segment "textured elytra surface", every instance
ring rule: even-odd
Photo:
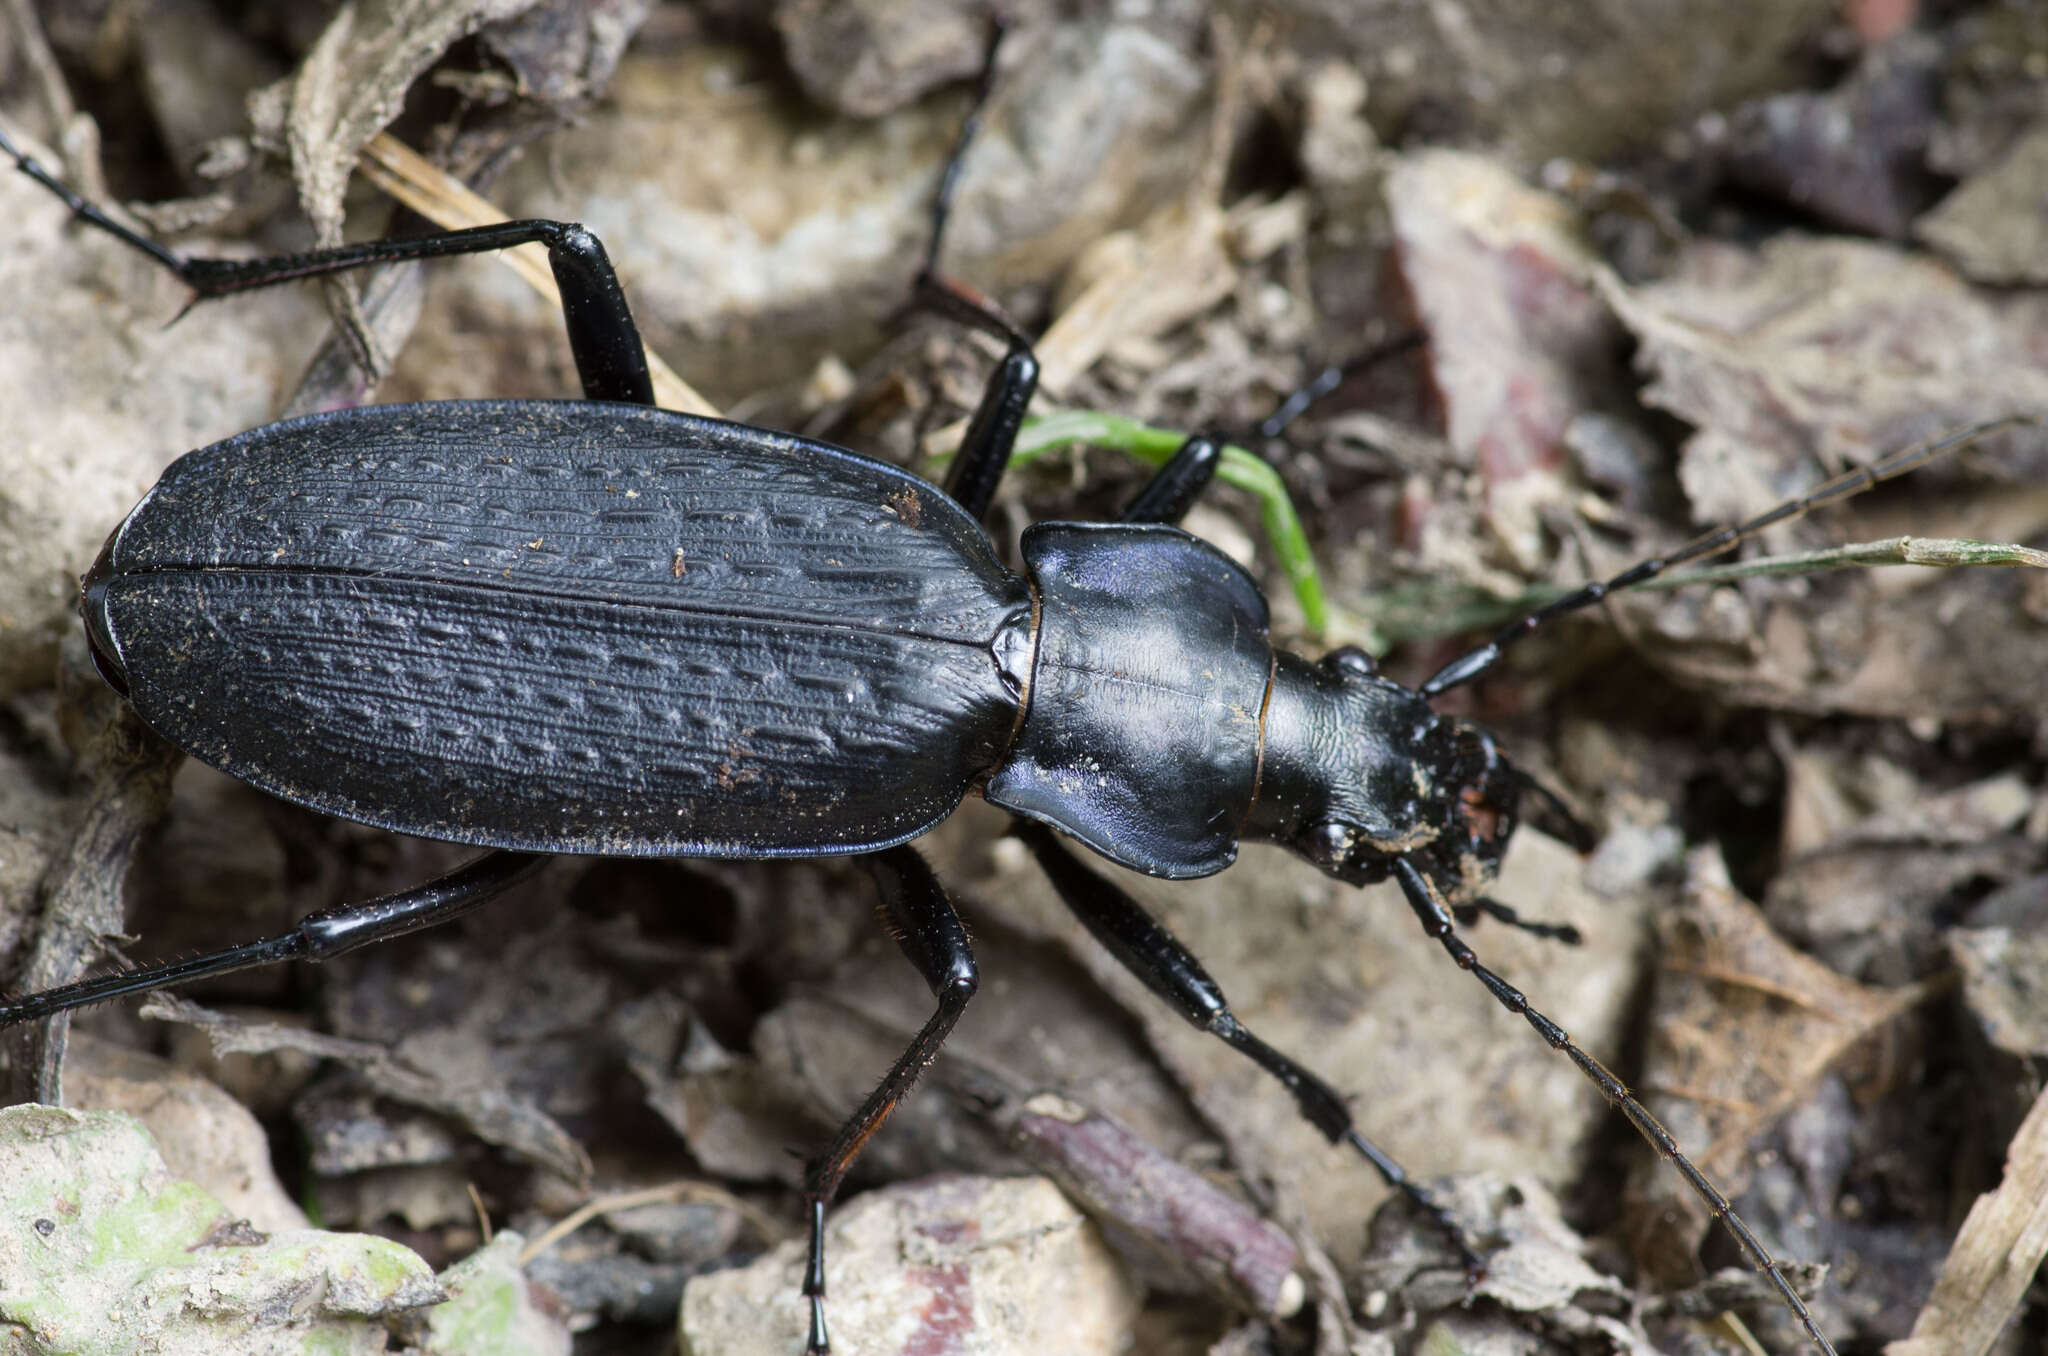
[[[262,428],[186,457],[123,525],[89,583],[88,618],[151,726],[205,761],[294,801],[349,818],[450,840],[568,852],[771,855],[843,851],[905,838],[943,817],[997,753],[1016,716],[989,647],[1029,607],[1025,583],[999,566],[979,529],[928,483],[824,444],[636,407],[540,401],[370,408]]]

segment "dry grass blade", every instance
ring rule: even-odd
[[[2048,1251],[2048,1091],[2039,1095],[2009,1146],[2001,1184],[1975,1201],[1936,1279],[1934,1290],[1908,1338],[1888,1344],[1884,1356],[1979,1356],[1990,1349],[2018,1306]]]
[[[525,1245],[519,1259],[522,1268],[592,1220],[611,1213],[653,1204],[698,1202],[730,1208],[740,1215],[765,1241],[774,1244],[791,1235],[784,1223],[751,1203],[711,1183],[680,1178],[657,1186],[599,1197],[574,1210]]]
[[[1945,568],[1993,566],[2048,569],[2048,553],[2021,545],[1946,538],[1898,537],[1700,569],[1644,583],[1643,591],[1668,591],[1705,583],[1729,582],[1743,578],[1816,573],[1831,570],[1897,565]]]

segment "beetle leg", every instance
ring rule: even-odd
[[[1835,1351],[1769,1251],[1734,1210],[1730,1202],[1683,1153],[1667,1129],[1614,1074],[1575,1043],[1559,1025],[1530,1006],[1525,995],[1482,964],[1471,949],[1455,932],[1452,912],[1423,872],[1405,858],[1394,858],[1393,870],[1411,907],[1427,933],[1440,942],[1457,965],[1475,975],[1508,1011],[1522,1016],[1552,1048],[1563,1052],[1659,1153],[1677,1169],[1715,1218],[1719,1219],[1755,1269],[1766,1276],[1815,1344],[1828,1356],[1835,1356]]]
[[[1021,421],[1036,389],[1040,369],[1029,338],[989,297],[940,273],[939,256],[967,153],[977,135],[995,79],[997,57],[1006,26],[999,18],[993,25],[970,106],[940,177],[934,199],[927,248],[915,283],[916,302],[1005,341],[1009,351],[990,378],[960,446],[944,490],[978,520],[984,516],[1007,465]]]
[[[564,317],[586,398],[650,405],[655,403],[641,338],[605,250],[597,237],[577,224],[538,219],[518,220],[411,238],[358,243],[293,255],[251,260],[188,258],[129,229],[83,198],[0,133],[0,151],[14,157],[18,169],[62,199],[78,219],[151,257],[194,289],[196,301],[380,263],[487,252],[530,243],[544,244],[561,293]]]
[[[963,119],[952,150],[941,172],[931,214],[931,229],[920,271],[920,282],[938,275],[938,260],[947,224],[968,150],[979,133],[983,116],[994,86],[998,56],[1007,28],[1005,20],[998,15],[993,21],[967,113]]]
[[[1403,332],[1338,365],[1326,366],[1285,398],[1276,409],[1256,426],[1253,432],[1261,439],[1279,439],[1290,424],[1311,406],[1336,390],[1350,377],[1368,370],[1389,359],[1421,348],[1427,343],[1427,336],[1421,329]]]
[[[899,846],[867,857],[876,878],[885,925],[938,999],[937,1010],[858,1110],[843,1124],[825,1151],[807,1163],[802,1191],[810,1212],[810,1245],[802,1293],[811,1300],[807,1354],[830,1351],[825,1319],[824,1215],[850,1167],[872,1135],[892,1113],[932,1061],[978,987],[978,973],[965,927],[928,864],[914,849]]]
[[[984,517],[1006,469],[1022,420],[1037,387],[1039,362],[1022,335],[1015,336],[1012,347],[991,377],[966,431],[945,484],[944,491],[978,521]]]
[[[1482,1266],[1446,1207],[1357,1129],[1342,1096],[1312,1072],[1253,1035],[1231,1012],[1223,992],[1188,949],[1128,894],[1081,863],[1048,828],[1034,822],[1013,819],[1012,832],[1029,847],[1067,905],[1110,954],[1193,1025],[1218,1037],[1277,1079],[1293,1097],[1302,1116],[1333,1144],[1349,1144],[1366,1158],[1389,1186],[1402,1192],[1438,1222],[1457,1247],[1469,1271]]]
[[[1178,524],[1213,478],[1222,456],[1222,444],[1217,438],[1206,434],[1195,434],[1186,440],[1167,463],[1158,470],[1120,516],[1121,522]]]
[[[451,920],[473,910],[525,878],[550,859],[546,856],[495,850],[421,886],[364,902],[322,910],[307,916],[289,933],[209,954],[127,970],[0,1002],[0,1028],[117,997],[179,985],[207,977],[298,959],[318,961]]]

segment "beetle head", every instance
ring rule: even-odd
[[[1420,695],[1378,674],[1367,655],[1341,649],[1317,664],[1282,662],[1268,711],[1266,754],[1259,800],[1266,831],[1338,879],[1360,885],[1384,880],[1398,857],[1407,859],[1458,901],[1475,898],[1489,888],[1516,825],[1520,780],[1490,734],[1470,722],[1437,714]]]
[[[1491,734],[1464,721],[1440,717],[1423,742],[1414,767],[1420,794],[1392,824],[1384,820],[1361,824],[1330,815],[1308,831],[1301,849],[1325,872],[1358,886],[1387,878],[1397,857],[1407,858],[1454,900],[1473,900],[1486,892],[1496,877],[1504,852],[1517,824],[1518,785]]]

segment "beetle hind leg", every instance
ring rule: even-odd
[[[892,936],[928,984],[938,1002],[936,1011],[866,1100],[840,1128],[830,1145],[806,1165],[802,1191],[809,1210],[809,1250],[802,1291],[811,1306],[806,1356],[830,1351],[825,1319],[824,1216],[851,1165],[876,1130],[891,1115],[933,1060],[978,987],[978,973],[965,927],[928,864],[911,848],[898,846],[867,858],[876,878],[884,920]]]
[[[13,157],[17,168],[62,200],[78,220],[149,256],[193,289],[197,301],[382,263],[486,252],[532,243],[544,245],[562,297],[563,315],[586,398],[649,405],[656,403],[640,335],[609,259],[598,237],[577,224],[537,219],[517,220],[410,238],[365,242],[296,254],[247,261],[187,257],[131,230],[85,199],[0,132],[0,153]]]
[[[495,850],[421,886],[359,903],[323,910],[307,916],[289,933],[204,955],[123,971],[0,1001],[0,1028],[119,997],[180,985],[208,977],[298,959],[320,961],[378,942],[443,923],[474,910],[536,871],[549,857]]]

